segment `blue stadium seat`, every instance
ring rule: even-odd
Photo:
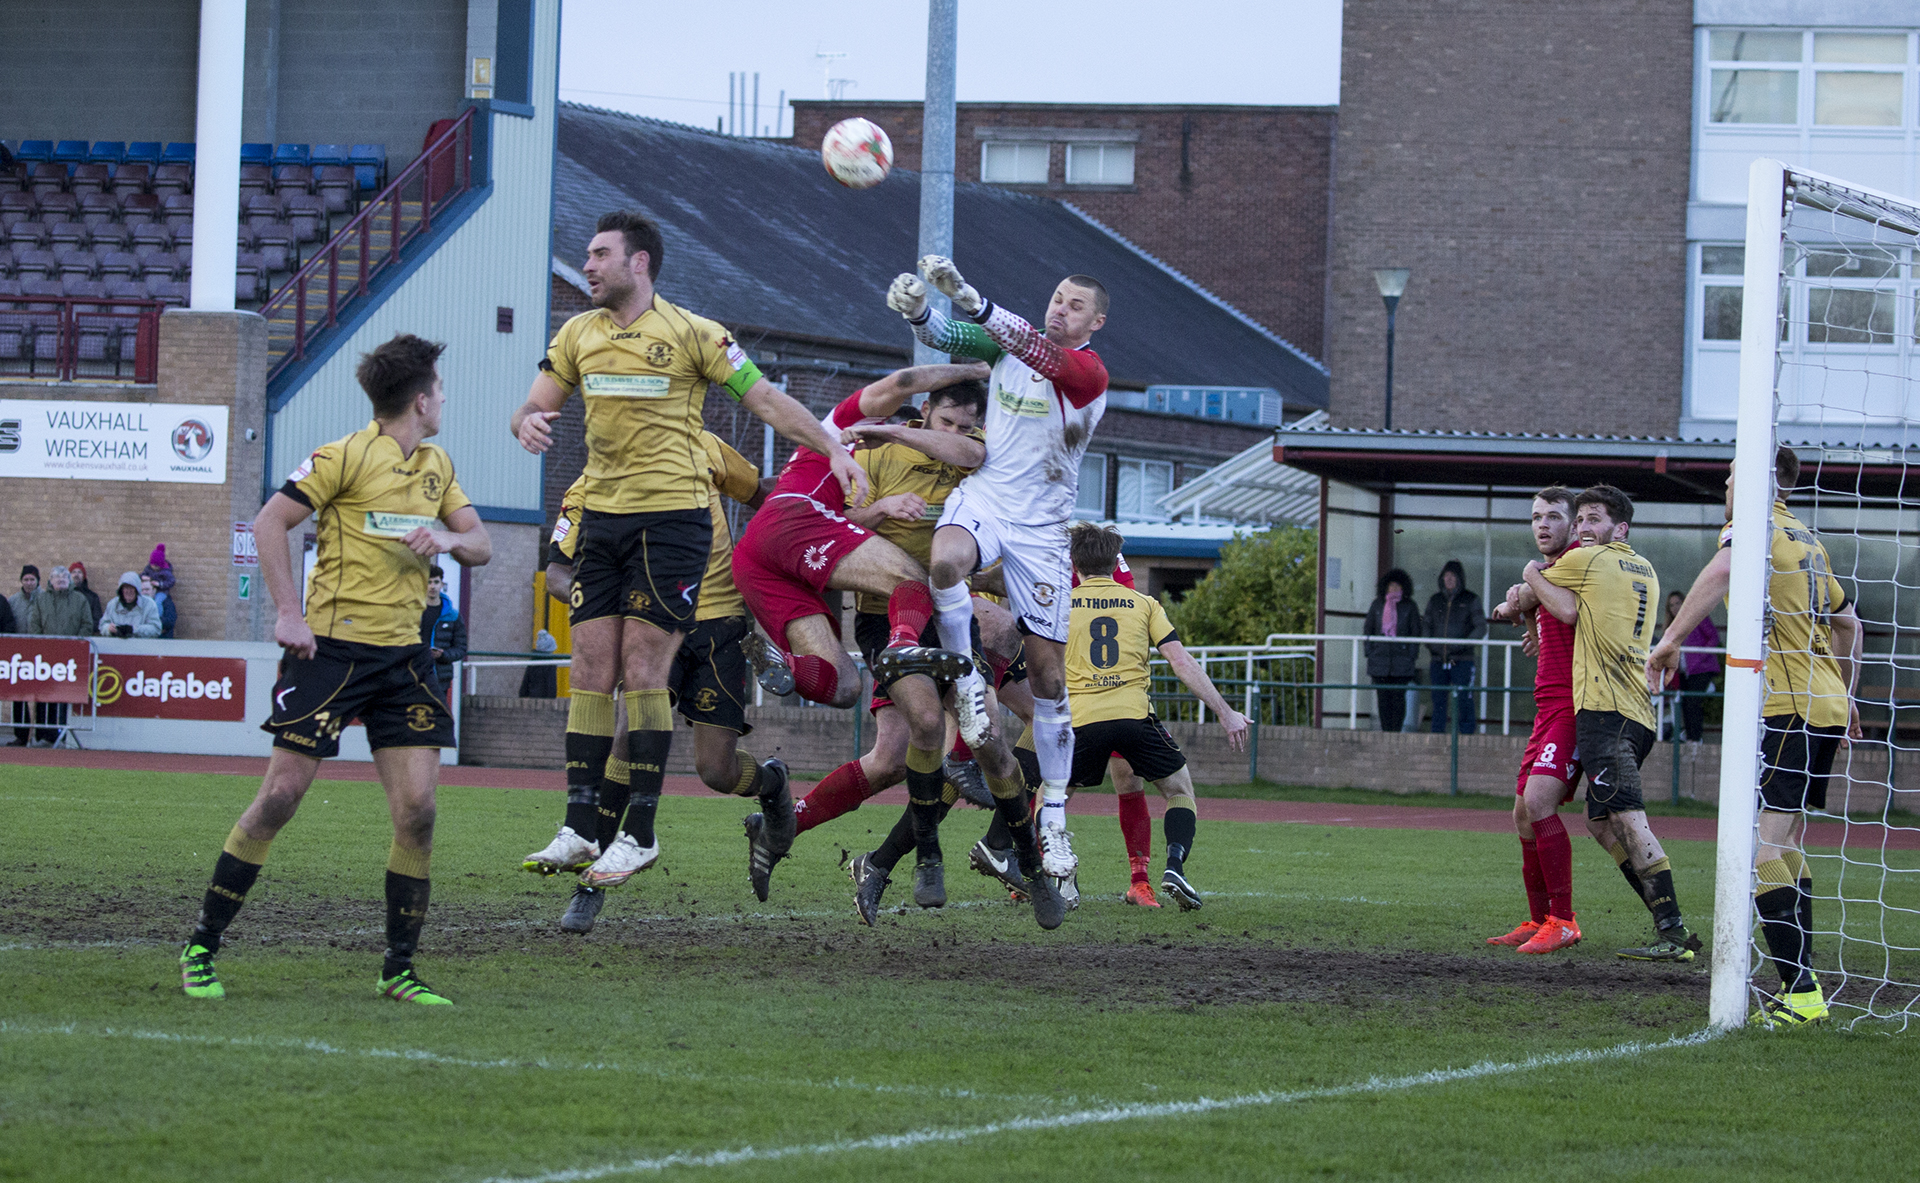
[[[87,158],[90,147],[89,142],[84,140],[63,140],[58,142],[52,155],[53,161],[72,164],[84,162]]]
[[[93,144],[87,159],[89,163],[120,164],[126,159],[126,143],[118,141],[100,141]]]
[[[272,158],[273,165],[308,165],[310,156],[310,144],[282,143],[276,146]]]
[[[349,155],[346,144],[314,144],[307,163],[316,169],[321,166],[345,166],[349,164]]]
[[[195,144],[191,142],[179,143],[168,143],[164,153],[163,162],[169,164],[179,164],[192,165],[195,160]]]
[[[270,164],[273,150],[273,145],[269,143],[247,142],[241,145],[240,162],[244,164],[249,164],[265,166]]]
[[[23,140],[14,153],[17,160],[33,163],[43,162],[52,159],[53,143],[49,140]]]
[[[348,162],[354,167],[360,188],[364,191],[377,189],[386,172],[386,153],[384,144],[354,144]]]
[[[130,163],[145,163],[149,165],[156,165],[162,161],[163,146],[161,142],[153,141],[138,141],[129,144],[124,160]]]

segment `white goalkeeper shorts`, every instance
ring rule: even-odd
[[[1026,633],[1064,644],[1068,637],[1072,576],[1066,522],[1037,526],[1012,523],[994,501],[962,483],[947,499],[937,526],[958,526],[970,532],[976,544],[981,569],[1000,561],[1010,607]]]

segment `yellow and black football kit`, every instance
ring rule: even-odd
[[[1850,719],[1850,697],[1832,648],[1831,617],[1852,603],[1835,575],[1822,542],[1781,502],[1775,501],[1771,519],[1767,610],[1761,789],[1764,808],[1785,811],[1824,807],[1832,764]],[[1731,548],[1731,523],[1720,534],[1719,546]]]
[[[686,630],[667,684],[681,715],[692,722],[727,728],[743,735],[752,731],[744,716],[748,669],[739,644],[750,628],[743,600],[733,582],[730,562],[732,541],[720,495],[745,503],[759,492],[759,469],[714,434],[702,431],[706,462],[702,470],[710,488],[709,510],[712,520],[712,539],[708,567],[697,598],[694,623]],[[584,476],[567,489],[548,547],[547,563],[572,567],[579,536]]]
[[[1072,590],[1066,662],[1066,679],[1075,736],[1071,786],[1097,785],[1104,780],[1110,755],[1119,754],[1147,781],[1160,781],[1185,766],[1186,758],[1153,714],[1149,692],[1149,662],[1159,646],[1179,638],[1160,601],[1105,577],[1087,578]]]
[[[615,615],[645,621],[670,632],[694,620],[693,607],[710,555],[713,526],[701,414],[709,382],[739,399],[760,379],[760,372],[721,326],[656,296],[651,306],[627,328],[620,328],[604,308],[572,317],[554,337],[541,367],[569,395],[578,389],[585,402],[587,449],[572,607],[573,624]]]
[[[1653,566],[1624,542],[1571,548],[1542,573],[1549,583],[1573,591],[1579,600],[1572,674],[1578,754],[1587,776],[1588,814],[1593,818],[1644,809],[1639,769],[1654,742],[1654,714],[1645,681],[1645,663],[1660,601],[1660,584]]]
[[[314,658],[284,657],[272,696],[273,710],[263,729],[274,735],[274,747],[322,759],[338,755],[338,734],[351,720],[363,720],[371,748],[450,746],[454,741],[452,720],[441,697],[430,649],[421,641],[419,620],[426,604],[429,563],[401,541],[417,527],[438,528],[447,516],[470,504],[457,482],[448,454],[433,444],[421,442],[409,456],[374,422],[358,432],[319,448],[289,476],[279,493],[314,511],[316,543],[315,565],[307,587],[305,617],[317,640]]]

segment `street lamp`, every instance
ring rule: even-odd
[[[1392,430],[1393,357],[1394,351],[1395,316],[1398,303],[1405,290],[1411,272],[1405,268],[1376,268],[1373,273],[1387,312],[1386,371],[1384,429]]]

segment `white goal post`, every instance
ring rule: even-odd
[[[1732,540],[1712,958],[1711,1024],[1722,1029],[1745,1024],[1754,1002],[1753,975],[1765,952],[1754,944],[1754,857],[1760,776],[1775,450],[1779,442],[1797,446],[1805,466],[1793,511],[1833,549],[1834,572],[1853,595],[1872,592],[1859,614],[1871,638],[1860,683],[1886,681],[1874,694],[1885,711],[1885,737],[1839,749],[1825,810],[1815,818],[1843,834],[1840,852],[1813,851],[1815,967],[1841,1024],[1872,1018],[1904,1025],[1920,1016],[1920,862],[1893,775],[1902,750],[1897,726],[1901,676],[1920,670],[1920,660],[1902,654],[1920,640],[1916,598],[1898,577],[1920,515],[1920,498],[1909,495],[1905,472],[1920,453],[1920,208],[1916,202],[1765,159],[1751,165],[1742,292]],[[1897,472],[1891,483],[1869,486],[1863,475],[1872,463]],[[1836,474],[1821,484],[1823,464],[1855,475],[1849,492]]]

